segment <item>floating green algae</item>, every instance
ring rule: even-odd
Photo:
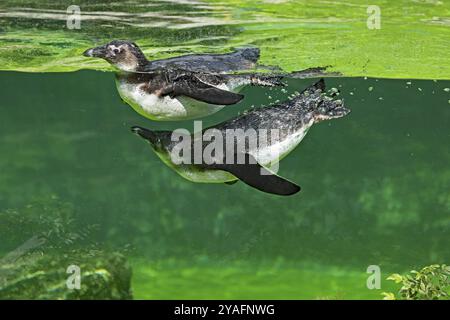
[[[189,261],[169,260],[154,262],[141,259],[132,259],[134,276],[132,281],[133,291],[137,299],[317,299],[321,300],[348,299],[381,299],[381,290],[367,290],[366,283],[368,275],[364,270],[358,271],[318,265],[292,263],[279,258],[269,263],[257,263],[250,261],[235,261],[217,265],[207,260],[193,262]],[[385,280],[387,273],[382,278],[381,287],[386,290],[395,290],[396,286],[389,281]]]
[[[1,70],[40,71],[72,71],[84,68],[103,70],[111,70],[104,61],[81,58],[82,51],[93,45],[119,38],[132,39],[142,46],[146,54],[152,58],[160,58],[193,52],[225,52],[239,46],[255,45],[261,48],[261,64],[276,65],[287,71],[293,71],[315,66],[332,66],[331,70],[340,72],[347,76],[362,76],[396,78],[450,79],[450,47],[447,40],[450,36],[450,4],[443,1],[423,0],[377,1],[381,14],[381,28],[373,30],[367,27],[367,8],[372,2],[353,0],[343,2],[303,1],[237,1],[219,1],[213,0],[188,2],[180,1],[137,1],[131,2],[79,1],[82,16],[81,29],[68,30],[66,26],[67,8],[72,1],[60,1],[56,4],[25,1],[7,0],[0,4],[0,66]]]

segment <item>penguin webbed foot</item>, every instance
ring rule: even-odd
[[[286,86],[288,85],[281,80],[285,77],[281,76],[261,76],[255,75],[250,78],[250,84],[253,86],[262,86],[269,87]]]

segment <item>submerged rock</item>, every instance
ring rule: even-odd
[[[96,250],[75,250],[68,253],[39,253],[35,252],[19,258],[13,261],[0,261],[0,299],[132,299],[131,286],[131,270],[124,256],[120,254],[103,252]]]

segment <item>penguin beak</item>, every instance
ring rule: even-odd
[[[154,142],[156,138],[156,137],[155,133],[150,130],[146,129],[142,127],[137,126],[133,126],[131,129],[131,131],[142,138],[151,142]]]
[[[97,47],[91,48],[83,52],[83,55],[87,57],[94,57],[101,58],[105,58],[107,51],[106,46],[101,46]]]

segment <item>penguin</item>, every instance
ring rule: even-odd
[[[245,97],[238,93],[245,85],[257,85],[271,87],[284,85],[281,81],[281,77],[253,75],[214,74],[173,69],[160,70],[143,73],[136,73],[120,72],[116,73],[116,84],[120,97],[137,112],[144,117],[157,121],[173,121],[194,119],[210,115],[219,111],[227,105],[233,105],[239,102]]]
[[[304,90],[292,99],[265,107],[251,110],[238,117],[231,119],[192,135],[176,131],[153,131],[136,125],[131,128],[132,132],[149,142],[153,150],[163,162],[187,180],[202,183],[221,183],[232,184],[239,180],[254,188],[267,193],[286,196],[295,194],[300,191],[300,186],[276,174],[273,169],[279,161],[290,153],[302,140],[313,125],[322,121],[344,117],[351,111],[344,106],[343,100],[336,100],[334,96],[328,96],[325,92],[325,83],[322,79]],[[180,148],[181,140],[185,141],[184,148]],[[250,130],[255,135],[247,134]],[[266,139],[261,139],[264,132]]]
[[[88,57],[103,58],[116,67],[116,85],[122,100],[143,116],[155,121],[168,121],[193,119],[209,115],[217,112],[227,105],[234,105],[243,99],[243,95],[238,93],[245,85],[255,85],[272,87],[285,85],[281,80],[284,76],[268,76],[254,73],[246,74],[230,74],[225,73],[253,69],[259,57],[259,48],[245,48],[226,54],[193,54],[162,60],[148,61],[138,46],[130,41],[115,40],[105,45],[86,50],[83,54]]]
[[[149,61],[136,43],[124,40],[114,40],[104,45],[88,49],[82,54],[87,57],[96,57],[105,59],[120,70],[130,72],[148,72],[160,69],[179,69],[196,72],[219,73],[226,73],[245,70],[249,70],[255,68],[260,55],[260,51],[257,47],[242,48],[230,53],[222,54],[191,54],[165,59]]]

